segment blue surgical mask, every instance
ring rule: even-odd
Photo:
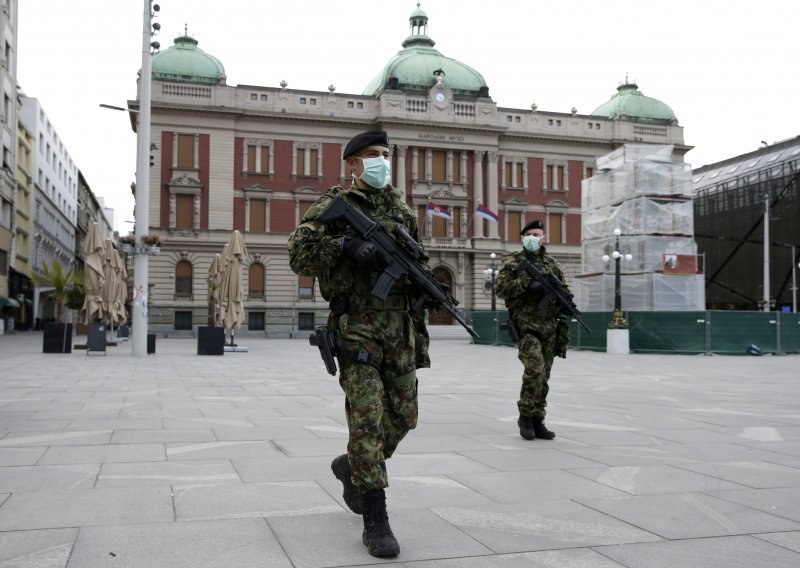
[[[359,177],[362,181],[375,188],[382,189],[388,185],[391,181],[391,163],[383,157],[376,157],[372,158],[361,158],[364,168],[364,170]]]
[[[541,245],[541,237],[531,235],[523,237],[522,241],[523,247],[527,250],[531,252],[537,252]]]

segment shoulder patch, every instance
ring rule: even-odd
[[[311,230],[307,227],[301,226],[295,232],[293,240],[298,243],[302,243],[308,240],[312,234]]]

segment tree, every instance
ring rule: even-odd
[[[57,309],[56,318],[59,322],[62,322],[63,308],[68,305],[78,289],[82,288],[82,280],[80,269],[72,268],[65,272],[61,264],[57,259],[53,259],[49,267],[45,261],[42,261],[41,274],[33,274],[33,281],[38,286],[46,286],[54,288],[50,293],[50,297],[54,300]]]

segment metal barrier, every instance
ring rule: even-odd
[[[784,354],[800,353],[800,314],[779,312],[714,311],[690,312],[626,312],[630,333],[630,348],[633,353],[711,354],[742,355],[751,354],[750,346],[757,346],[761,353]],[[605,351],[607,326],[612,316],[611,312],[583,312],[582,319],[592,329],[592,333],[585,332],[574,320],[569,322],[571,334],[570,348],[595,351]],[[481,336],[475,343],[514,346],[503,326],[507,320],[507,310],[500,310],[496,312],[475,310],[471,312],[473,326]]]

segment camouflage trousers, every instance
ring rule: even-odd
[[[555,334],[535,335],[526,332],[518,344],[518,356],[524,367],[520,397],[517,404],[519,412],[522,415],[544,418],[546,411],[550,372],[555,355]]]
[[[405,311],[382,311],[378,312],[340,315],[337,323],[342,339],[340,384],[346,396],[345,409],[349,432],[348,451],[353,483],[360,492],[388,487],[388,481],[385,460],[391,457],[400,442],[410,430],[416,427],[418,413],[416,367],[415,334],[410,316]]]

